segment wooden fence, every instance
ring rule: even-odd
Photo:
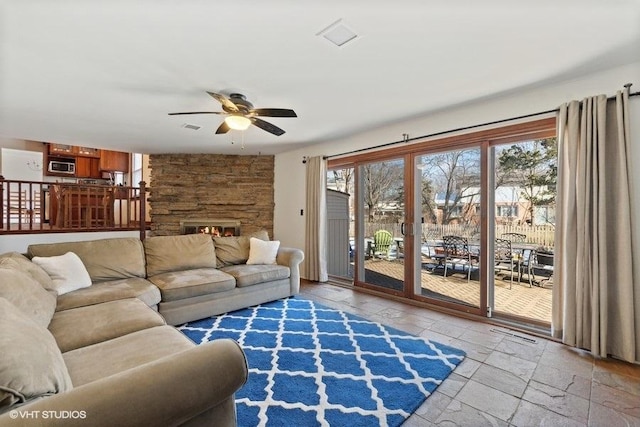
[[[495,225],[495,236],[498,237],[505,233],[517,233],[526,235],[526,242],[545,247],[553,247],[555,228],[550,225],[541,225],[535,226],[522,225],[518,226],[504,225]],[[422,241],[436,240],[445,235],[457,235],[472,238],[481,236],[479,227],[468,225],[453,224],[449,225],[429,224],[422,224]],[[385,229],[391,232],[395,236],[401,236],[401,225],[396,223],[365,222],[365,236],[372,236],[378,229]]]

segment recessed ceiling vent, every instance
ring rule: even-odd
[[[198,125],[185,123],[185,124],[182,125],[183,128],[190,129],[196,131],[202,128]]]
[[[339,19],[315,35],[321,36],[335,45],[341,47],[357,38],[358,34],[347,26],[341,19]]]

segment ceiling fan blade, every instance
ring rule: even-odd
[[[217,129],[215,133],[218,134],[223,134],[227,133],[230,129],[226,122],[224,120],[219,127]]]
[[[271,117],[297,117],[296,113],[292,109],[270,108],[262,108],[258,109],[254,109],[250,111],[256,116]]]
[[[227,114],[223,112],[210,112],[206,111],[208,112],[182,112],[172,113],[168,113],[168,115],[181,115],[200,114]]]
[[[277,136],[279,136],[285,133],[286,132],[282,129],[270,123],[260,119],[256,118],[252,118],[251,120],[254,125],[264,130]]]
[[[228,98],[225,96],[221,94],[210,92],[207,91],[207,94],[219,101],[222,105],[226,112],[227,111],[234,112],[238,112],[239,110],[237,106]]]

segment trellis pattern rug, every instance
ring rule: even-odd
[[[426,340],[340,310],[329,308],[309,300],[293,297],[185,324],[178,328],[197,343],[223,338],[232,338],[240,344],[247,357],[249,368],[249,380],[236,394],[238,425],[242,427],[259,426],[398,426],[415,411],[464,358],[465,353],[458,349]]]

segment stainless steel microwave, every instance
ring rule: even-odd
[[[71,174],[75,174],[75,163],[71,162],[55,161],[50,161],[48,167],[48,172],[58,173]]]

